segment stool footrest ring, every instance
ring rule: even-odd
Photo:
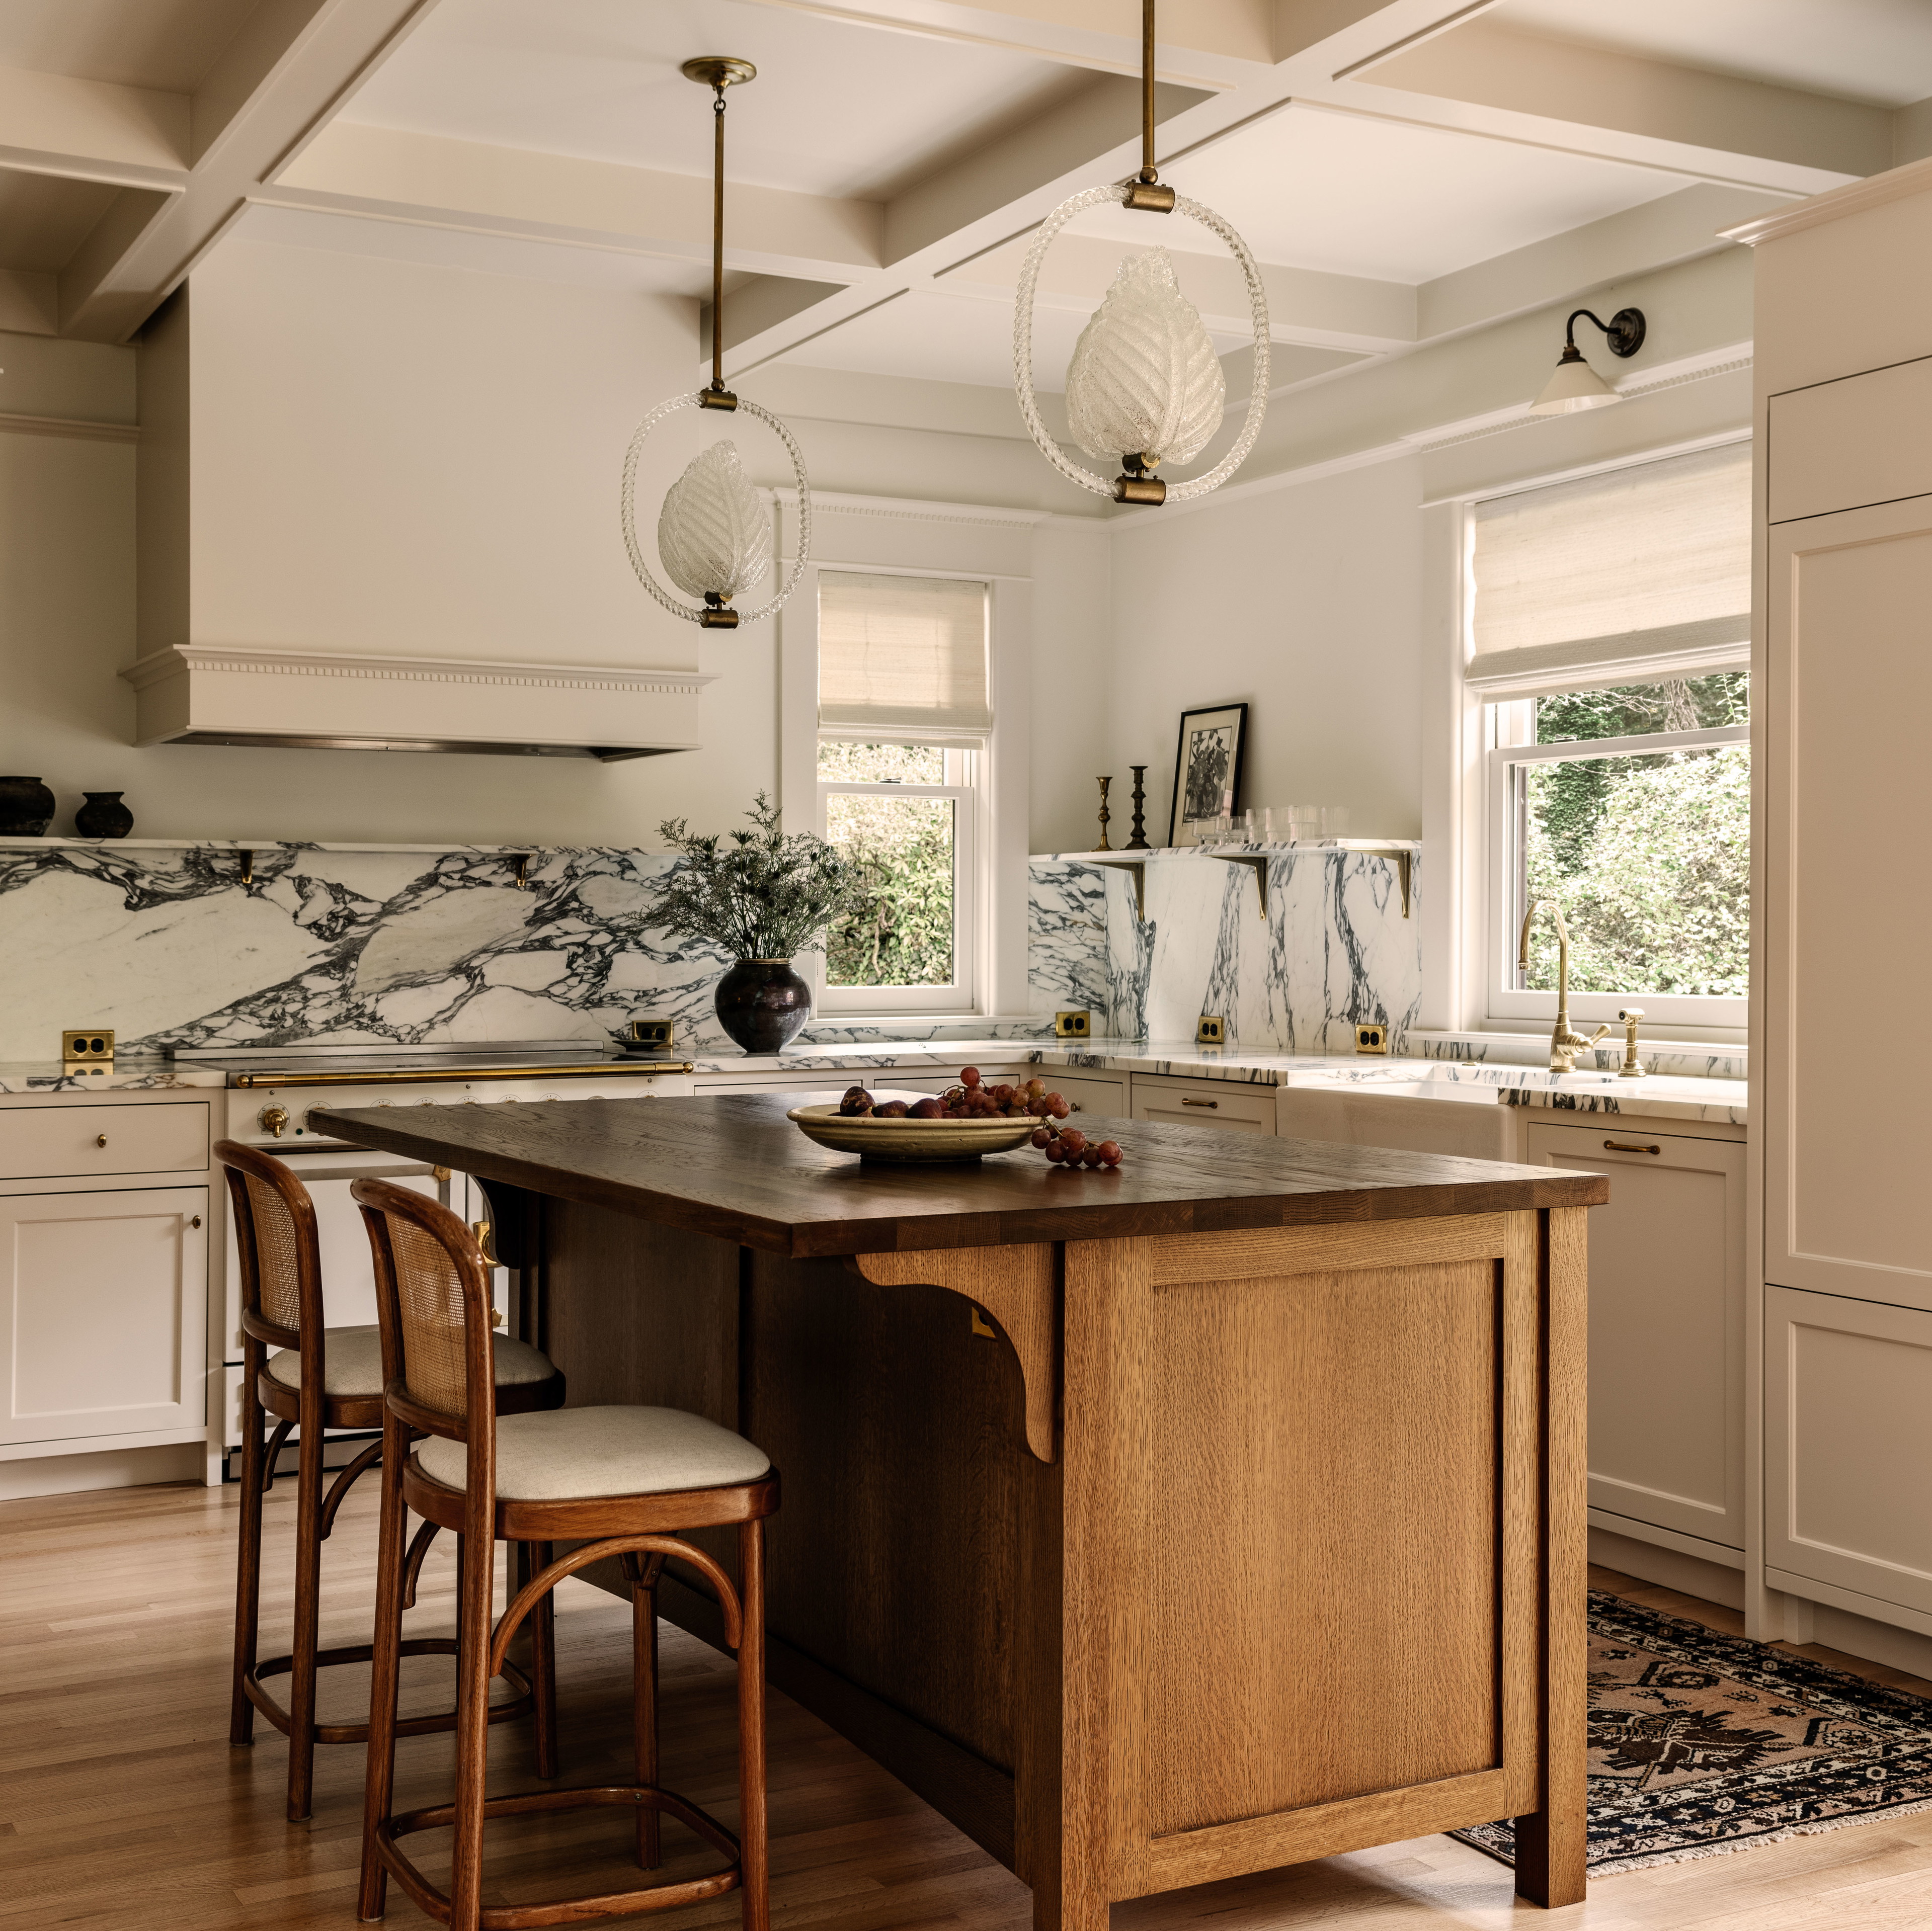
[[[243,1679],[244,1692],[250,1703],[284,1735],[289,1734],[292,1724],[288,1711],[272,1696],[261,1678],[291,1672],[293,1657],[286,1655],[262,1660]],[[518,1666],[506,1661],[500,1674],[515,1693],[511,1698],[490,1706],[490,1722],[508,1721],[529,1713],[535,1705],[531,1681]],[[457,1714],[452,1711],[399,1719],[395,1727],[398,1735],[416,1735],[452,1731],[456,1727]],[[316,1724],[313,1732],[316,1743],[327,1744],[368,1742],[367,1721],[354,1724]],[[357,1645],[317,1650],[316,1667],[373,1660],[373,1645]],[[404,1640],[400,1651],[402,1656],[457,1655],[458,1646],[453,1638],[418,1638]]]
[[[725,1894],[741,1885],[737,1838],[710,1815],[672,1792],[649,1786],[609,1786],[538,1792],[485,1800],[484,1819],[591,1807],[649,1808],[675,1818],[731,1861],[726,1868],[697,1879],[634,1890],[514,1906],[484,1906],[479,1918],[482,1931],[526,1931],[528,1927],[675,1908]],[[454,1822],[455,1806],[450,1804],[419,1810],[382,1820],[374,1826],[374,1849],[382,1863],[421,1909],[439,1922],[448,1923],[451,1910],[447,1894],[434,1888],[400,1849],[394,1840],[416,1831],[449,1827]]]

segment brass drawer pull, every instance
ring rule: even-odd
[[[98,1148],[105,1148],[108,1144],[108,1137],[104,1133],[98,1135],[95,1144]]]
[[[1624,1142],[1606,1139],[1603,1142],[1605,1150],[1633,1153],[1644,1153],[1655,1156],[1660,1154],[1660,1147],[1655,1144]]]
[[[1181,1099],[1181,1105],[1185,1107],[1201,1108],[1212,1109],[1218,1109],[1218,1100],[1184,1097]]]
[[[189,1225],[191,1228],[198,1230],[202,1226],[202,1217],[197,1214],[191,1217]]]

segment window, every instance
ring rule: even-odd
[[[1554,1018],[1558,944],[1546,913],[1532,928],[1527,967],[1518,958],[1522,920],[1530,904],[1560,907],[1570,934],[1569,984],[1574,1021],[1603,1022],[1626,1003],[1641,1005],[1652,1027],[1743,1028],[1749,986],[1749,446],[1732,444],[1477,504],[1470,529],[1472,645],[1466,682],[1483,703],[1490,873],[1486,944],[1488,1018],[1507,1023]]]
[[[982,778],[993,721],[989,702],[988,586],[984,582],[821,571],[819,582],[819,741],[817,758],[819,830],[861,868],[866,886],[860,904],[828,936],[824,1003],[826,1011],[969,1011],[975,1004],[986,799]]]

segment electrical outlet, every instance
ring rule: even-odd
[[[1220,1016],[1202,1015],[1198,1018],[1196,1044],[1208,1045],[1221,1045],[1226,1042],[1226,1028],[1224,1018]]]
[[[111,1029],[64,1030],[62,1036],[63,1072],[67,1074],[105,1075],[113,1071],[116,1033]]]
[[[674,1021],[638,1018],[631,1021],[630,1031],[632,1042],[635,1045],[664,1048],[670,1048],[674,1043]]]
[[[1386,1054],[1389,1050],[1388,1028],[1381,1023],[1358,1024],[1354,1027],[1357,1054]]]
[[[1084,1039],[1091,1036],[1091,1013],[1088,1009],[1058,1012],[1055,1015],[1054,1033],[1056,1037],[1064,1039]]]

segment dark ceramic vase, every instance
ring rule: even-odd
[[[714,1005],[720,1023],[728,1036],[749,1055],[780,1052],[812,1016],[809,986],[786,960],[740,960],[733,965],[718,982]]]
[[[113,839],[128,837],[134,826],[132,813],[122,801],[123,794],[120,791],[83,793],[85,803],[75,815],[75,826],[77,835],[88,838]]]
[[[54,795],[37,776],[0,776],[0,835],[38,837],[44,835],[56,808]]]

